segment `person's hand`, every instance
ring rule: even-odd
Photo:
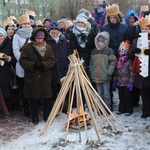
[[[32,67],[35,69],[42,69],[43,68],[43,64],[40,62],[35,62],[34,66]]]
[[[133,90],[133,83],[129,83],[127,87],[128,90],[131,91]]]
[[[4,61],[9,62],[11,59],[11,57],[5,54],[3,55]]]
[[[133,23],[133,26],[135,26],[139,25],[139,21],[137,21]]]

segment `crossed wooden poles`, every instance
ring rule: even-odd
[[[66,99],[66,95],[69,94],[68,103],[68,118],[66,130],[66,134],[65,138],[64,145],[66,145],[69,129],[70,115],[72,111],[72,109],[74,98],[76,98],[77,107],[78,115],[79,113],[79,109],[82,108],[84,114],[83,98],[85,99],[91,118],[92,123],[96,132],[99,142],[102,143],[99,132],[99,129],[97,125],[97,121],[99,123],[101,132],[104,133],[103,126],[104,128],[104,122],[106,122],[107,121],[111,128],[113,132],[117,132],[114,126],[116,124],[118,124],[120,128],[122,128],[121,124],[118,121],[113,114],[106,105],[96,91],[92,86],[83,67],[82,63],[84,63],[79,58],[78,54],[75,50],[73,54],[69,56],[70,64],[67,74],[62,84],[62,86],[58,95],[55,102],[51,112],[45,125],[43,131],[42,129],[41,135],[47,132],[54,119],[57,114],[57,113],[60,109],[60,115],[61,117],[62,110]],[[86,137],[88,143],[89,139],[85,115],[83,115],[85,132],[86,132]],[[78,121],[79,129],[78,127],[79,133],[79,139],[81,143],[81,127],[79,119],[79,115],[78,117]]]

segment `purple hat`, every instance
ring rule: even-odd
[[[38,31],[35,35],[35,39],[40,39],[38,38],[44,39],[45,37],[45,33],[42,31]]]

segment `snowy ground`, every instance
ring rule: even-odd
[[[64,147],[63,145],[66,133],[65,127],[67,120],[67,115],[63,114],[59,122],[59,117],[57,116],[47,132],[47,134],[41,136],[40,134],[44,127],[45,123],[46,122],[42,121],[41,120],[39,124],[35,126],[31,125],[31,123],[25,125],[27,126],[31,126],[33,129],[26,132],[22,135],[10,142],[6,142],[4,143],[1,139],[0,142],[0,150],[73,150],[71,149],[78,150],[150,150],[150,117],[146,119],[144,119],[140,118],[141,114],[141,103],[138,108],[134,108],[134,111],[132,115],[128,117],[123,114],[119,116],[115,114],[118,108],[118,99],[117,94],[115,91],[114,104],[114,111],[113,113],[118,120],[123,126],[124,128],[123,132],[119,132],[122,131],[118,126],[118,130],[119,131],[116,135],[108,130],[110,129],[105,129],[106,133],[107,134],[102,134],[100,131],[100,136],[103,143],[101,145],[99,142],[95,131],[93,127],[91,127],[88,131],[89,141],[86,145],[86,137],[84,129],[81,133],[81,142],[79,142],[79,135],[77,131],[73,130],[69,131],[67,145]]]

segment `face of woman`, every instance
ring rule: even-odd
[[[3,42],[5,38],[3,35],[3,34],[0,33],[0,43],[4,43]]]
[[[117,19],[116,16],[112,15],[111,17],[110,15],[110,21],[112,24],[116,24],[117,23]]]
[[[83,28],[85,27],[85,24],[82,22],[77,22],[78,27]]]
[[[150,28],[148,27],[141,27],[141,32],[144,33],[144,32],[150,34]]]
[[[15,31],[15,27],[14,26],[10,26],[9,28],[8,26],[7,32],[8,36],[12,37],[14,35]]]
[[[57,36],[59,34],[59,30],[57,29],[51,29],[50,32],[52,36]]]
[[[31,27],[30,23],[24,23],[20,26],[23,28],[30,28]]]

